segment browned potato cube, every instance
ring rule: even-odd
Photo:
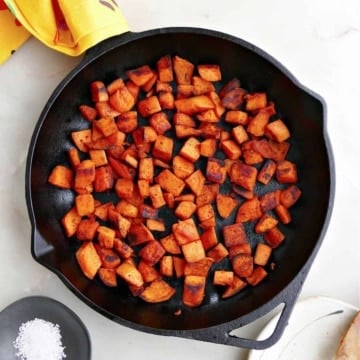
[[[267,231],[264,235],[264,239],[268,245],[269,245],[273,248],[275,248],[279,246],[285,239],[285,235],[281,232],[277,226],[275,226]]]
[[[190,275],[203,276],[207,276],[210,269],[214,261],[210,258],[206,257],[198,261],[189,263],[186,263],[184,270],[184,275],[186,276]]]
[[[270,215],[268,214],[264,214],[258,221],[255,226],[255,232],[258,233],[263,233],[269,230],[278,224],[278,220]]]
[[[276,119],[278,120],[273,121],[268,124],[267,125],[265,129],[265,135],[270,138],[279,142],[282,142],[290,138],[290,134],[289,130],[285,124],[281,119]]]
[[[90,122],[91,122],[96,119],[97,115],[97,110],[94,108],[90,106],[84,104],[79,106],[79,111],[84,118]]]
[[[206,157],[213,157],[217,149],[217,140],[212,138],[210,138],[203,140],[200,144],[200,155]]]
[[[238,144],[241,144],[249,139],[249,137],[243,125],[238,125],[232,129],[232,135]]]
[[[225,154],[227,158],[233,160],[237,159],[241,156],[242,152],[241,149],[233,140],[229,139],[221,142],[221,148],[222,150]]]
[[[215,270],[214,274],[213,283],[214,285],[223,286],[231,285],[233,282],[234,277],[234,273],[233,271],[219,270]]]
[[[174,269],[176,278],[181,278],[184,274],[184,270],[186,265],[186,261],[181,257],[174,256],[173,259]]]
[[[232,197],[227,195],[222,194],[218,193],[216,197],[216,202],[217,210],[220,216],[225,219],[229,217],[231,215],[238,203],[238,201]]]
[[[103,283],[105,285],[109,287],[115,287],[117,286],[117,282],[116,271],[113,269],[105,268],[101,268],[98,270],[98,274],[100,279]]]
[[[268,245],[263,243],[258,243],[258,244],[255,251],[254,260],[254,264],[262,266],[264,266],[267,264],[272,252],[272,248]]]
[[[225,247],[229,248],[233,246],[248,242],[244,227],[242,223],[236,223],[238,224],[227,225],[223,227],[222,231],[224,239]]]
[[[278,190],[271,191],[264,194],[260,197],[260,204],[262,212],[267,212],[277,207],[280,203],[280,193],[281,193],[280,189],[276,189]]]
[[[70,189],[72,188],[74,175],[73,171],[65,166],[61,165],[58,165],[54,167],[54,168],[51,172],[48,178],[48,182],[53,185],[63,189]]]
[[[88,152],[88,149],[87,144],[88,144],[92,141],[91,137],[92,133],[90,129],[85,129],[83,130],[75,131],[71,132],[71,137],[77,149],[83,152]]]
[[[290,161],[286,160],[278,162],[276,170],[276,178],[279,183],[296,183],[298,179],[297,173],[297,169],[296,164]]]
[[[238,254],[231,259],[233,270],[237,276],[242,277],[246,277],[251,275],[253,271],[254,264],[253,263],[253,258],[251,255],[247,254]]]
[[[184,280],[184,286],[182,300],[185,305],[191,307],[195,307],[201,305],[205,295],[206,276],[187,275]]]
[[[112,108],[119,112],[120,114],[129,111],[134,107],[135,103],[135,99],[132,94],[127,87],[128,86],[123,86],[115,91],[109,98],[109,102]]]
[[[161,276],[158,271],[154,267],[150,265],[145,261],[144,260],[140,260],[137,267],[142,276],[145,283],[149,283],[155,280],[160,278]]]
[[[158,303],[166,301],[170,299],[175,293],[176,292],[174,288],[169,285],[168,283],[161,279],[156,279],[147,286],[144,291],[140,294],[140,298],[145,301],[151,303]]]
[[[161,258],[160,263],[160,272],[163,276],[168,277],[172,277],[174,273],[173,258],[173,257],[169,255],[165,255]]]
[[[206,173],[206,178],[210,181],[214,183],[220,184],[224,183],[224,182],[226,178],[226,170],[225,163],[223,160],[216,158],[209,158],[207,162]]]
[[[260,202],[257,196],[254,197],[254,198],[247,200],[241,204],[238,210],[235,222],[237,223],[241,223],[251,221],[253,221],[261,217],[262,215],[261,207]]]
[[[205,252],[202,243],[200,239],[194,241],[190,242],[187,243],[181,246],[184,257],[186,261],[190,263],[198,261],[206,257]]]
[[[228,285],[222,295],[222,299],[226,299],[235,295],[247,285],[247,283],[235,275],[234,274],[233,281],[230,285]]]
[[[245,98],[246,100],[246,111],[250,111],[249,112],[257,110],[266,107],[267,103],[267,97],[266,93],[262,92],[258,92],[258,93],[247,94]]]
[[[87,278],[92,279],[94,278],[101,266],[101,260],[92,242],[87,242],[87,241],[82,243],[82,244],[76,252],[76,258],[79,265],[83,273]]]
[[[214,109],[215,108],[215,104],[214,103],[209,96],[205,95],[199,95],[197,96],[193,96],[188,98],[176,99],[175,102],[175,106],[178,112],[184,113],[189,115],[193,115],[210,109]]]
[[[226,93],[222,99],[222,105],[227,109],[234,110],[238,110],[242,104],[243,102],[244,96],[246,93],[245,89],[240,88],[236,88]]]
[[[287,224],[291,222],[292,218],[291,217],[290,211],[284,205],[280,204],[279,205],[275,207],[275,212],[279,219],[283,224]]]
[[[257,177],[257,181],[261,182],[262,184],[266,185],[270,182],[274,175],[276,170],[276,164],[273,160],[269,159],[267,159],[262,167],[258,173]]]
[[[287,208],[289,208],[295,204],[299,199],[301,195],[301,191],[296,185],[292,185],[287,188],[282,190],[281,189],[280,199],[280,203],[283,205]]]
[[[180,150],[179,155],[192,162],[196,162],[199,159],[200,155],[200,141],[194,137],[190,137],[184,144]]]
[[[126,74],[131,81],[138,86],[142,86],[148,82],[153,76],[153,73],[151,69],[148,65],[144,65],[137,68],[126,71]]]
[[[112,229],[106,226],[99,226],[97,229],[98,236],[98,240],[100,245],[105,248],[112,248],[113,246],[114,241],[115,237],[115,230]]]
[[[95,169],[95,179],[93,185],[94,191],[98,192],[102,192],[107,191],[112,189],[115,179],[114,174],[111,167],[107,165],[103,166],[102,166]]]
[[[90,159],[94,162],[96,167],[102,166],[108,164],[106,152],[103,150],[89,150]]]
[[[178,56],[174,56],[173,59],[173,69],[175,74],[176,82],[181,85],[185,84],[191,84],[191,81],[195,67],[192,63],[185,59]]]
[[[197,206],[201,206],[205,204],[208,204],[214,201],[218,192],[219,192],[219,184],[205,184],[203,187],[202,193],[198,196],[196,198],[196,202]]]
[[[210,249],[215,246],[218,242],[216,231],[215,227],[208,227],[200,236],[200,238],[203,244],[203,246],[206,251]]]
[[[150,125],[153,127],[157,134],[162,135],[167,131],[171,129],[171,125],[168,118],[167,114],[164,112],[159,112],[157,113],[152,115],[149,120]]]
[[[96,220],[90,219],[82,219],[80,223],[78,224],[76,232],[76,238],[81,241],[93,241],[97,232],[97,228],[101,225]]]
[[[138,121],[137,112],[135,111],[128,111],[120,114],[117,118],[116,123],[119,131],[120,131],[124,133],[130,133],[136,129],[138,125]]]
[[[206,204],[202,206],[197,208],[197,216],[200,222],[203,222],[211,218],[214,218],[215,216],[214,210],[211,204]]]
[[[255,268],[251,275],[246,277],[246,280],[250,285],[255,286],[259,283],[267,276],[267,272],[266,271],[263,267],[259,266]]]
[[[77,167],[80,163],[81,162],[79,153],[78,149],[74,147],[67,150],[67,154],[70,162],[73,169],[76,170]]]
[[[123,216],[131,218],[136,218],[138,215],[138,208],[126,200],[121,200],[117,203],[116,207],[116,211],[120,213]]]
[[[185,186],[185,182],[181,179],[179,178],[173,173],[168,169],[163,169],[155,179],[155,181],[159,184],[161,188],[168,192],[172,193],[175,197],[181,194]]]
[[[245,189],[250,191],[254,191],[258,171],[255,167],[239,162],[234,162],[230,170],[230,180],[231,182],[241,186]]]
[[[235,245],[228,248],[229,252],[229,258],[231,259],[235,256],[239,254],[246,254],[251,255],[252,253],[251,245],[248,243],[243,243],[241,244]]]
[[[223,259],[227,257],[229,253],[225,246],[221,243],[217,243],[216,245],[207,252],[207,256],[213,259],[215,263],[221,262]]]
[[[153,181],[154,173],[154,169],[153,158],[148,157],[150,158],[142,158],[139,160],[138,179],[141,180],[145,180],[150,183]]]
[[[161,111],[161,106],[160,104],[157,96],[153,95],[153,96],[148,97],[139,101],[137,105],[138,109],[139,112],[142,117],[148,117],[160,111]]]
[[[141,274],[134,264],[130,262],[126,261],[123,261],[116,270],[116,273],[124,280],[130,285],[136,286],[137,287],[141,287],[144,283],[144,281]]]
[[[202,191],[205,181],[205,177],[200,169],[199,169],[194,172],[188,177],[185,180],[186,185],[190,188],[193,193],[198,196],[202,193]]]
[[[194,171],[195,167],[193,162],[188,160],[181,156],[177,155],[175,155],[173,159],[173,170],[175,175],[181,179],[184,179],[191,175]]]
[[[95,244],[95,248],[101,260],[102,266],[104,268],[110,269],[114,269],[118,267],[120,265],[121,261],[120,257],[119,256],[116,252],[111,249],[102,247],[98,244]]]
[[[165,205],[166,204],[165,199],[164,199],[162,190],[159,184],[156,184],[150,187],[149,188],[149,196],[151,200],[152,204],[154,208],[159,208]]]
[[[95,207],[94,203],[94,199],[92,195],[90,194],[80,194],[75,197],[75,204],[77,212],[80,216],[86,216],[91,215],[94,211]]]
[[[174,96],[171,92],[167,91],[162,91],[158,93],[159,104],[160,103],[162,109],[171,110],[173,110],[175,106],[175,100]]]
[[[129,259],[133,257],[134,251],[127,243],[117,238],[115,238],[114,241],[114,250],[120,255],[122,259]]]
[[[205,80],[213,82],[220,81],[222,78],[220,66],[216,64],[198,64],[197,69],[201,78],[205,79]]]
[[[190,201],[181,201],[176,208],[174,212],[174,213],[176,217],[182,220],[185,220],[191,217],[196,210],[197,207],[195,203]]]
[[[207,94],[211,92],[215,91],[215,89],[214,85],[210,82],[206,80],[201,77],[197,76],[193,76],[192,79],[193,91],[194,95],[200,95]]]
[[[171,160],[173,152],[174,144],[174,142],[172,138],[164,136],[165,135],[159,135],[156,140],[152,151],[152,155],[157,158],[163,161],[168,162]]]
[[[200,239],[200,237],[195,223],[193,219],[189,217],[189,219],[181,221],[172,225],[172,230],[175,237],[175,238],[180,246],[181,246],[190,242]]]
[[[249,118],[247,112],[246,112],[239,110],[230,110],[226,112],[225,119],[226,122],[232,124],[247,126]]]
[[[162,57],[157,61],[157,69],[160,82],[164,82],[164,83],[173,81],[173,71],[172,60],[170,55],[166,55]]]
[[[149,264],[151,265],[155,265],[165,254],[165,250],[159,241],[155,240],[148,242],[139,252],[139,256]]]
[[[73,207],[62,217],[61,222],[64,230],[67,237],[72,237],[76,233],[78,226],[79,225],[81,221],[81,217],[77,212],[76,207]]]
[[[128,233],[127,240],[127,241],[130,246],[134,246],[143,244],[150,241],[155,240],[154,236],[149,230],[143,223],[132,223]]]
[[[164,237],[159,240],[162,245],[166,251],[166,252],[171,254],[173,255],[177,255],[181,254],[181,249],[175,237],[171,232],[170,234]]]
[[[106,101],[108,100],[108,95],[107,90],[104,83],[100,81],[92,81],[90,85],[91,98],[93,102]]]

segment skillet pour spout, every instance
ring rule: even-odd
[[[262,349],[271,346],[281,337],[303,284],[324,238],[333,206],[335,186],[335,176],[334,163],[329,139],[326,129],[326,104],[321,97],[300,84],[286,68],[264,51],[241,39],[219,32],[195,28],[166,28],[137,33],[129,33],[106,40],[89,51],[82,61],[58,86],[48,100],[34,130],[28,153],[26,173],[26,199],[32,227],[31,253],[35,260],[56,274],[71,291],[94,310],[123,325],[153,334],[175,336],[247,348]],[[127,289],[120,287],[115,289],[107,288],[97,281],[91,281],[83,276],[76,262],[74,254],[78,245],[76,240],[66,238],[59,220],[71,206],[75,198],[71,190],[56,190],[47,183],[48,174],[56,164],[67,162],[66,151],[71,145],[69,133],[77,129],[84,128],[84,121],[78,113],[78,105],[89,102],[88,86],[91,81],[102,79],[105,83],[125,74],[126,70],[145,64],[155,65],[157,60],[165,54],[177,54],[196,63],[215,63],[221,66],[224,83],[234,77],[240,79],[242,86],[250,91],[264,91],[276,104],[278,113],[283,117],[292,134],[289,158],[297,164],[299,177],[298,185],[302,191],[302,196],[293,211],[291,224],[284,229],[286,240],[274,253],[272,260],[277,266],[263,282],[253,288],[248,287],[232,298],[221,300],[213,287],[209,285],[203,305],[193,310],[182,306],[180,288],[170,302],[159,304],[148,304],[135,297],[130,296]],[[284,304],[281,316],[274,332],[268,339],[261,341],[239,338],[230,332],[258,319],[279,305]],[[182,310],[180,316],[175,315],[178,309]]]

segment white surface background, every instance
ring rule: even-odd
[[[360,248],[359,228],[360,216],[360,117],[359,113],[360,85],[360,4],[358,0],[329,1],[323,0],[308,0],[292,2],[284,0],[264,1],[222,0],[123,1],[118,0],[132,30],[139,31],[168,26],[193,26],[219,30],[244,39],[258,46],[276,58],[296,76],[299,81],[325,98],[328,108],[328,129],[334,153],[336,169],[336,191],[334,211],[325,239],[301,293],[301,297],[320,295],[334,297],[360,307],[360,282],[359,278]],[[47,48],[33,37],[6,63],[0,67],[0,165],[0,309],[19,298],[34,294],[46,295],[61,301],[75,311],[88,327],[92,341],[93,359],[119,358],[138,359],[145,355],[147,359],[213,359],[244,360],[248,351],[231,347],[141,333],[113,323],[86,306],[65,287],[56,276],[35,262],[30,255],[30,225],[25,204],[24,187],[25,162],[30,138],[40,113],[52,91],[60,81],[79,62],[81,58],[70,58]],[[258,324],[249,334],[255,332],[262,325]]]

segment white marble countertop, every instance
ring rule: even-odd
[[[319,0],[286,1],[198,0],[148,1],[137,0],[133,1],[118,1],[133,31],[139,31],[168,26],[193,26],[219,30],[242,38],[258,46],[276,58],[296,76],[300,82],[321,95],[327,101],[328,119],[327,125],[334,153],[336,169],[336,195],[332,218],[324,241],[302,289],[300,297],[319,295],[334,297],[360,308],[360,233],[359,229],[360,203],[359,161],[360,155],[360,119],[357,113],[360,93],[360,3],[356,0],[333,1]],[[138,359],[145,355],[147,359],[192,359],[196,353],[196,359],[246,359],[248,351],[232,347],[153,335],[138,332],[114,323],[92,310],[71,293],[55,275],[34,261],[30,253],[30,224],[25,203],[24,188],[25,165],[29,141],[40,113],[52,91],[60,81],[81,60],[63,55],[47,48],[32,37],[11,59],[0,67],[0,142],[1,146],[0,199],[0,309],[19,298],[31,295],[45,295],[57,299],[75,311],[87,326],[91,336],[93,359],[119,358]],[[255,333],[262,325],[248,330],[248,335]]]

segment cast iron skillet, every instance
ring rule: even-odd
[[[155,334],[176,336],[242,347],[259,349],[271,346],[280,338],[304,281],[323,240],[329,222],[334,196],[334,166],[329,140],[325,129],[326,111],[325,103],[320,97],[304,87],[281,64],[258,48],[240,39],[218,32],[194,28],[166,28],[137,33],[129,33],[109,39],[91,49],[80,64],[63,80],[50,97],[39,119],[33,134],[28,154],[26,176],[26,198],[32,226],[32,254],[35,260],[57,274],[67,287],[92,308],[116,322],[135,329]],[[74,257],[77,241],[66,239],[58,219],[71,207],[75,195],[71,191],[57,190],[47,184],[47,178],[52,168],[57,164],[67,162],[65,150],[72,145],[69,139],[70,131],[89,126],[78,114],[78,105],[89,102],[88,86],[91,81],[101,79],[108,82],[119,76],[124,76],[124,70],[145,64],[155,65],[156,60],[167,53],[180,55],[196,63],[218,63],[222,69],[224,83],[234,77],[238,77],[242,82],[242,86],[250,91],[265,91],[276,104],[278,113],[286,120],[292,134],[291,149],[288,158],[297,163],[299,175],[298,185],[304,194],[292,211],[293,220],[291,224],[283,228],[287,239],[274,253],[273,260],[277,265],[265,281],[253,288],[249,287],[232,298],[225,301],[219,299],[216,291],[209,285],[204,303],[199,309],[182,308],[180,289],[170,302],[159,304],[148,304],[130,295],[125,287],[110,289],[95,281],[89,281],[81,273]],[[261,317],[280,304],[284,304],[281,317],[273,334],[268,339],[261,341],[236,337],[229,332]],[[174,314],[180,307],[182,311],[181,317]]]

